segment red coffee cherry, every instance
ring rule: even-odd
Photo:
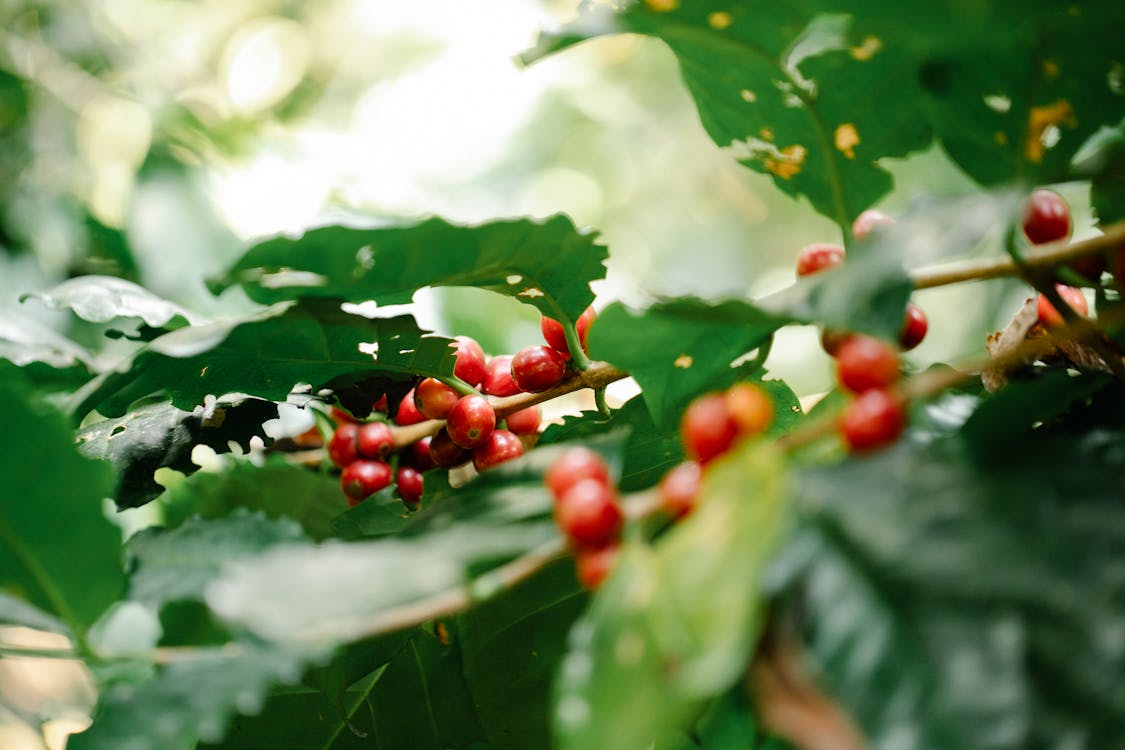
[[[860,454],[874,451],[895,441],[901,434],[905,426],[906,414],[905,406],[899,397],[885,389],[871,389],[862,393],[852,402],[846,406],[841,415],[838,427],[847,446],[852,453]]]
[[[724,395],[727,406],[738,427],[740,436],[758,435],[766,431],[774,419],[774,405],[771,397],[761,386],[751,383],[740,383],[729,388]]]
[[[514,356],[511,365],[511,374],[515,383],[522,391],[534,393],[545,391],[561,382],[565,374],[566,363],[561,354],[552,348],[544,346],[532,346],[523,349]]]
[[[359,457],[357,440],[359,429],[358,425],[352,422],[343,422],[335,430],[327,446],[327,453],[331,461],[337,466],[343,468],[356,461]]]
[[[589,590],[597,590],[611,572],[619,552],[619,544],[613,543],[600,548],[592,549],[583,548],[577,552],[575,558],[577,578],[583,587]]]
[[[1088,306],[1084,295],[1080,289],[1060,284],[1055,284],[1056,290],[1062,298],[1077,314],[1085,317],[1088,313]],[[1039,322],[1048,328],[1062,326],[1065,321],[1062,315],[1050,302],[1044,295],[1040,294],[1037,301]]]
[[[928,330],[928,322],[927,317],[922,309],[913,303],[908,303],[904,323],[899,336],[899,343],[902,350],[908,351],[917,347],[925,337]]]
[[[446,430],[442,429],[432,436],[429,446],[429,455],[436,465],[443,468],[452,468],[465,463],[472,458],[472,453],[453,442]]]
[[[890,226],[895,223],[894,219],[882,212],[874,209],[869,209],[862,212],[854,221],[852,227],[853,234],[856,240],[862,240],[880,227]]]
[[[357,422],[356,418],[349,412],[339,407],[333,406],[330,410],[330,416],[335,423],[339,424],[347,422]]]
[[[341,486],[350,506],[354,506],[371,495],[387,487],[391,483],[392,475],[390,466],[383,462],[360,459],[351,463],[343,469],[340,479]]]
[[[386,458],[395,448],[394,438],[389,426],[382,422],[371,422],[363,424],[359,427],[357,443],[359,453],[364,457],[373,459]]]
[[[566,341],[564,329],[560,322],[544,315],[541,319],[541,332],[548,345],[568,358],[570,357],[570,350]],[[586,339],[589,326],[596,318],[596,312],[592,306],[587,308],[579,317],[575,324],[580,343],[584,351],[587,349]]]
[[[1029,243],[1037,245],[1067,238],[1071,231],[1071,216],[1068,204],[1060,195],[1052,190],[1040,188],[1034,191],[1025,204],[1022,217],[1022,226]]]
[[[508,430],[518,435],[537,433],[541,420],[541,411],[538,405],[536,405],[511,413],[505,419],[506,426]]]
[[[624,518],[618,503],[615,490],[607,484],[594,479],[584,479],[572,485],[559,497],[554,509],[555,522],[575,547],[602,547],[616,541],[619,537]]]
[[[430,445],[432,440],[432,436],[427,436],[410,445],[407,451],[407,461],[421,472],[428,471],[436,466],[430,454]]]
[[[375,412],[386,413],[388,404],[386,394],[383,394],[372,406],[372,411]]]
[[[592,479],[606,485],[610,485],[610,474],[608,466],[600,454],[588,448],[579,446],[568,449],[555,460],[544,474],[544,483],[556,501],[572,486],[583,479]]]
[[[684,412],[681,422],[681,437],[686,453],[701,464],[705,464],[727,451],[738,437],[739,428],[723,395],[715,392],[695,398]]]
[[[694,508],[698,497],[702,479],[702,467],[695,461],[686,461],[670,469],[660,483],[659,490],[661,506],[675,518],[680,518],[691,512]]]
[[[413,467],[407,466],[400,466],[396,474],[396,481],[398,492],[404,503],[409,509],[414,509],[419,506],[423,490],[424,479],[421,473]]]
[[[886,387],[899,378],[898,355],[894,348],[881,340],[857,334],[839,348],[837,355],[837,378],[842,387],[854,393],[861,393],[870,389]]]
[[[519,457],[523,454],[523,447],[518,436],[507,430],[498,429],[493,431],[488,440],[482,445],[473,451],[473,462],[477,472],[483,472],[497,465]]]
[[[803,248],[797,260],[796,271],[798,278],[814,274],[818,272],[838,266],[845,260],[845,249],[838,245],[827,243],[813,243]]]
[[[475,387],[480,385],[485,375],[485,355],[478,342],[468,336],[456,336],[454,346],[456,350],[456,361],[454,369],[454,375],[470,385]]]
[[[838,355],[840,347],[855,335],[849,332],[831,329],[824,329],[821,334],[820,342],[823,349],[829,356],[834,357]]]
[[[482,445],[492,433],[496,425],[496,416],[493,407],[484,396],[469,395],[460,398],[449,412],[447,418],[446,429],[452,441],[463,448],[472,449]]]
[[[509,355],[498,355],[489,360],[481,388],[485,394],[501,397],[505,397],[515,395],[521,392],[512,377],[511,364],[513,357]]]
[[[415,388],[408,391],[400,402],[394,418],[395,423],[400,426],[406,426],[419,423],[426,419],[416,407],[414,398],[415,394]]]
[[[461,397],[457,392],[447,385],[433,378],[426,378],[417,385],[414,394],[414,402],[417,409],[422,415],[430,419],[445,419],[449,412]]]

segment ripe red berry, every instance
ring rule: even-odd
[[[588,448],[579,446],[568,449],[555,460],[544,474],[544,482],[556,501],[574,484],[585,479],[592,479],[606,485],[610,484],[610,474],[608,466],[600,454]]]
[[[488,440],[482,445],[473,451],[473,462],[477,472],[482,472],[504,462],[520,457],[523,453],[523,446],[518,436],[507,430],[498,429],[493,431]]]
[[[872,451],[894,442],[902,432],[905,425],[906,413],[904,404],[896,395],[884,389],[871,389],[862,393],[843,410],[839,423],[839,428],[843,438],[852,453],[864,453]]]
[[[454,369],[454,375],[470,385],[476,387],[481,383],[485,375],[485,356],[480,344],[468,336],[456,336],[454,346],[456,350],[456,361]]]
[[[862,240],[880,227],[889,226],[895,224],[894,219],[882,212],[874,209],[869,209],[862,212],[853,222],[852,229],[854,237],[858,240]]]
[[[387,487],[391,482],[392,474],[390,466],[384,462],[365,460],[361,459],[353,462],[343,469],[340,479],[342,489],[348,500],[349,505],[354,506],[371,495]]]
[[[694,509],[699,494],[702,478],[702,467],[695,461],[686,461],[674,467],[666,473],[659,486],[661,506],[675,518],[683,517]]]
[[[426,378],[417,385],[414,394],[414,402],[417,409],[422,415],[430,419],[445,419],[449,412],[461,397],[457,392],[447,385],[433,378]]]
[[[333,406],[330,410],[330,415],[334,422],[338,424],[346,422],[355,422],[357,421],[351,413],[339,407]]]
[[[1029,197],[1024,207],[1022,218],[1022,225],[1029,242],[1035,245],[1048,243],[1068,237],[1071,231],[1071,217],[1069,207],[1064,199],[1057,193],[1048,189],[1037,189]]]
[[[444,468],[451,468],[466,463],[471,457],[471,451],[463,448],[452,441],[447,431],[443,429],[432,436],[429,446],[429,456],[437,466]]]
[[[421,473],[413,467],[407,466],[400,466],[396,474],[396,482],[399,494],[405,504],[412,509],[418,507],[422,496],[424,479]]]
[[[739,429],[723,394],[711,393],[695,399],[684,412],[681,422],[681,438],[687,455],[704,465],[727,451],[738,437]]]
[[[388,404],[386,395],[384,393],[372,406],[372,411],[377,412],[386,413]]]
[[[613,543],[600,548],[578,550],[575,559],[577,577],[582,586],[589,590],[597,590],[610,573],[619,553],[619,544]]]
[[[484,444],[496,426],[496,416],[492,406],[484,396],[469,395],[460,398],[449,412],[447,417],[446,430],[454,443],[466,449],[472,449]]]
[[[501,397],[516,395],[521,392],[512,377],[511,364],[513,357],[509,355],[498,355],[489,360],[481,388],[485,394]]]
[[[347,466],[359,458],[357,439],[359,430],[358,425],[352,422],[343,422],[335,430],[327,446],[327,453],[331,461],[337,466],[342,468]]]
[[[541,321],[541,331],[545,341],[548,345],[568,358],[570,357],[570,351],[565,337],[565,333],[562,324],[553,318],[542,316]],[[596,319],[596,312],[592,306],[587,308],[579,317],[575,324],[580,343],[584,351],[587,347],[586,342],[589,325]]]
[[[738,427],[740,436],[749,436],[761,434],[770,426],[774,416],[774,407],[771,397],[761,386],[751,383],[739,383],[727,390],[724,396],[728,408]]]
[[[822,331],[820,341],[822,347],[827,354],[832,357],[837,357],[840,347],[855,335],[849,332],[831,329],[825,329]]]
[[[839,348],[837,355],[837,378],[842,387],[854,393],[861,393],[870,389],[887,387],[899,377],[898,354],[892,346],[878,339],[860,335],[856,335]]]
[[[430,454],[430,445],[432,440],[432,436],[427,436],[412,444],[408,449],[407,454],[407,459],[412,466],[416,468],[421,472],[427,471],[436,465]]]
[[[415,389],[410,389],[400,402],[394,418],[395,423],[400,426],[406,426],[419,423],[425,421],[425,417],[417,409],[414,398],[415,393]]]
[[[541,411],[538,405],[536,405],[511,413],[505,419],[506,426],[508,430],[518,435],[527,434],[533,434],[537,432],[541,419]]]
[[[797,259],[796,272],[798,277],[803,277],[838,266],[845,260],[845,249],[838,245],[827,243],[812,243],[803,249]]]
[[[927,317],[922,309],[913,303],[908,303],[904,323],[899,335],[899,343],[902,350],[907,351],[911,350],[918,346],[925,337],[928,330],[928,322]]]
[[[511,375],[516,384],[522,391],[534,393],[545,391],[561,382],[565,374],[566,363],[561,354],[552,348],[545,346],[532,346],[523,349],[513,357],[511,365]]]
[[[575,547],[602,547],[618,540],[624,518],[618,503],[615,490],[610,486],[595,479],[584,479],[572,485],[559,497],[554,509],[555,522]]]
[[[1088,306],[1084,295],[1080,289],[1056,283],[1056,290],[1062,298],[1077,314],[1085,317],[1088,313]],[[1056,327],[1064,324],[1064,319],[1062,315],[1050,302],[1044,295],[1040,294],[1038,298],[1038,321],[1047,327]]]
[[[393,435],[389,426],[382,422],[371,422],[363,424],[359,427],[357,443],[360,455],[367,458],[384,458],[394,450],[395,444]]]

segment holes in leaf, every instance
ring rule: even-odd
[[[113,437],[125,431],[126,429],[125,425],[119,424],[114,426],[111,432],[109,437]]]
[[[1011,100],[1008,96],[1001,94],[993,94],[983,96],[983,101],[988,108],[998,113],[1007,113],[1010,109],[1012,104]]]

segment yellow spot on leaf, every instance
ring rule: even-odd
[[[768,141],[772,141],[774,137],[774,133],[770,128],[764,127],[760,129],[760,134],[763,139]]]
[[[1004,145],[1008,142],[1008,138],[1006,133],[1002,131],[996,131],[994,134],[994,141],[999,145]]]
[[[678,368],[685,369],[690,368],[693,364],[693,357],[683,354],[675,359],[673,365]]]
[[[807,154],[805,147],[795,144],[779,150],[776,156],[766,157],[764,164],[766,170],[779,177],[787,180],[799,173]]]
[[[854,147],[860,144],[860,138],[854,125],[850,123],[845,123],[837,127],[835,131],[835,147],[843,153],[848,159],[854,159],[855,156]]]
[[[1044,60],[1042,64],[1044,76],[1048,78],[1056,78],[1059,74],[1059,67],[1053,60]]]
[[[708,22],[711,27],[719,30],[728,28],[732,23],[732,17],[729,12],[719,11],[711,13],[708,17]]]
[[[1072,107],[1064,98],[1050,104],[1032,108],[1029,114],[1028,132],[1025,149],[1025,156],[1029,161],[1039,163],[1042,159],[1045,147],[1042,137],[1049,128],[1063,125],[1072,128],[1077,125]]]
[[[201,371],[200,374],[200,378],[203,378],[206,374],[208,367],[209,366],[204,366]]]
[[[861,44],[850,49],[851,56],[855,59],[861,61],[865,61],[871,58],[882,48],[882,44],[881,40],[874,36],[867,36]]]
[[[645,0],[646,5],[652,10],[658,12],[669,12],[676,9],[679,5],[679,0]]]
[[[757,98],[755,93],[747,89],[743,89],[740,93],[742,99],[749,103],[753,103]]]

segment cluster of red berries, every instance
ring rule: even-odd
[[[845,259],[845,249],[841,246],[828,243],[814,243],[803,248],[796,262],[797,277],[805,277],[841,265]],[[908,351],[918,346],[924,339],[928,330],[928,320],[923,310],[911,301],[907,306],[905,317],[899,336],[899,344],[902,350]],[[872,209],[862,212],[853,223],[853,233],[857,240],[862,240],[881,227],[893,225],[895,220],[882,212]],[[852,334],[847,332],[826,329],[822,332],[821,341],[822,347],[831,356],[836,356],[841,346]]]
[[[681,422],[681,440],[688,458],[670,470],[662,479],[659,489],[661,505],[673,518],[680,518],[691,512],[696,505],[704,466],[725,453],[739,440],[764,433],[774,419],[774,406],[771,397],[761,386],[751,383],[739,383],[723,392],[708,393],[693,400],[683,414]]]
[[[610,572],[617,555],[624,518],[616,487],[611,479],[608,467],[599,454],[587,448],[576,447],[567,450],[554,461],[544,476],[544,481],[554,500],[554,519],[575,554],[577,574],[582,585],[589,589],[596,589]]]
[[[866,336],[854,335],[841,346],[836,357],[838,381],[841,387],[856,396],[841,412],[838,428],[849,450],[854,453],[867,453],[894,442],[901,435],[906,423],[906,403],[892,388],[900,375],[898,354],[894,347],[884,341]]]
[[[1024,206],[1021,223],[1024,234],[1030,244],[1040,245],[1068,239],[1072,230],[1072,221],[1069,206],[1060,194],[1048,189],[1037,189],[1029,197]],[[1106,257],[1094,255],[1072,261],[1068,264],[1069,268],[1084,278],[1093,281],[1097,280],[1106,269]],[[1088,314],[1087,301],[1081,289],[1057,283],[1054,287],[1062,299],[1078,314],[1084,316]],[[1064,319],[1062,315],[1044,295],[1040,294],[1037,299],[1038,318],[1043,327],[1051,328],[1063,325]]]
[[[394,415],[394,423],[403,427],[430,419],[446,421],[436,433],[413,444],[399,456],[399,467],[395,476],[400,496],[408,507],[417,507],[422,493],[422,472],[434,467],[451,468],[472,462],[478,473],[522,455],[525,446],[522,438],[537,435],[541,420],[541,409],[535,405],[513,412],[500,421],[488,396],[502,397],[546,391],[564,380],[571,357],[562,324],[544,316],[540,324],[547,346],[530,346],[513,355],[486,357],[479,343],[467,336],[455,337],[454,376],[479,392],[464,395],[436,378],[424,378],[402,398]],[[328,453],[333,462],[342,469],[340,485],[352,506],[391,484],[392,471],[388,459],[396,444],[390,426],[381,420],[358,424],[337,410],[339,424],[329,444]],[[583,347],[595,313],[590,307],[577,320],[576,329]],[[385,398],[375,405],[375,411],[386,411]]]

